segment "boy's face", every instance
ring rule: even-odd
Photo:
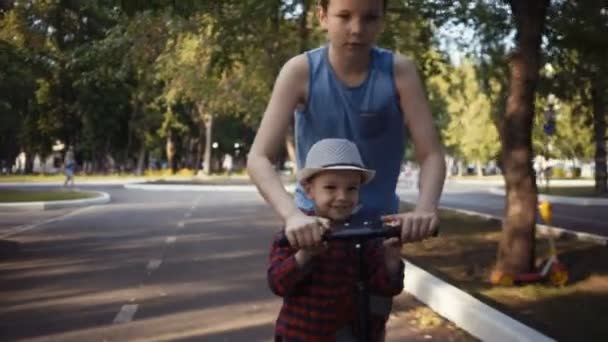
[[[330,0],[326,11],[319,7],[319,19],[323,28],[328,31],[328,35],[333,47],[338,49],[343,52],[350,54],[357,54],[368,53],[382,29],[384,9],[382,0]]]
[[[359,201],[359,190],[362,178],[361,173],[357,171],[343,170],[335,170],[331,171],[324,171],[313,177],[304,187],[308,197],[315,203],[316,215],[338,221],[342,221],[348,218]]]

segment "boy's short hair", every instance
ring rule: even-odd
[[[323,8],[324,11],[328,11],[327,10],[330,0],[318,0],[318,5]],[[388,0],[383,0],[383,12],[386,12],[388,3]]]
[[[305,167],[300,170],[297,175],[297,180],[302,184],[307,183],[312,178],[321,172],[333,170],[346,170],[357,171],[361,173],[361,184],[365,184],[372,180],[375,175],[375,171],[365,168],[357,146],[352,142],[345,139],[330,138],[320,140],[311,147],[307,155],[305,163]]]

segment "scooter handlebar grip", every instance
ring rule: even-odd
[[[352,239],[366,240],[374,238],[383,238],[400,237],[400,230],[393,227],[378,229],[369,228],[368,226],[363,228],[347,229],[340,230],[333,232],[326,232],[323,236],[323,241],[342,240],[354,240]],[[278,246],[283,248],[291,246],[287,237],[284,232],[278,242]],[[438,226],[431,236],[433,237],[437,237],[440,230]]]

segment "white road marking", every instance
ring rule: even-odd
[[[146,268],[149,272],[153,271],[159,268],[162,263],[162,260],[158,259],[153,259],[151,260],[150,260]]]
[[[185,224],[183,221],[182,221],[178,222],[178,223],[177,227],[179,228],[183,228]]]
[[[176,241],[176,237],[174,236],[169,236],[168,238],[167,236],[166,243],[171,244],[175,242]]]
[[[23,225],[14,227],[11,231],[0,235],[0,239],[4,239],[39,227],[49,223],[60,221],[96,208],[96,206],[91,206],[89,207],[84,207],[73,211],[64,215],[58,217],[52,218],[35,223],[31,224]]]
[[[134,315],[137,310],[138,306],[138,304],[129,304],[127,305],[123,305],[121,309],[118,313],[114,319],[113,323],[115,324],[126,323],[132,321]]]

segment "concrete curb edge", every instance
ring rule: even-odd
[[[531,341],[545,342],[556,341],[493,308],[454,286],[447,283],[429,273],[405,259],[404,290],[409,293],[428,306],[434,311],[455,324],[475,337],[483,341],[508,342]]]
[[[96,191],[87,191],[98,195],[97,197],[73,200],[46,201],[32,202],[18,202],[0,203],[0,212],[12,210],[23,211],[33,211],[69,208],[76,207],[80,207],[94,205],[106,204],[111,201],[111,197],[108,193]]]

